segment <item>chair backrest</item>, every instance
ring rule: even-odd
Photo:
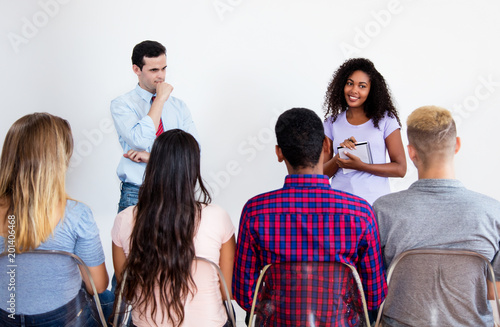
[[[117,327],[124,327],[128,326],[128,322],[131,316],[132,306],[128,304],[123,301],[123,292],[125,283],[123,282],[127,279],[128,271],[124,269],[122,276],[122,281],[119,285],[119,290],[117,298],[116,296],[114,311],[112,315],[113,317],[113,321],[112,326]]]
[[[232,326],[236,327],[236,320],[234,311],[231,303],[231,299],[229,290],[223,274],[221,270],[217,264],[212,261],[202,257],[196,257],[196,262],[198,266],[201,263],[207,263],[212,269],[216,271],[219,278],[219,280],[222,290],[223,294],[222,295],[224,303],[226,307],[226,310],[228,314],[228,319],[232,322]]]
[[[236,326],[236,320],[233,309],[231,304],[231,300],[229,290],[226,283],[225,279],[218,265],[211,261],[205,258],[200,257],[196,257],[194,263],[196,264],[195,269],[204,269],[206,268],[215,270],[222,288],[224,294],[222,294],[223,300],[228,314],[228,318],[232,323],[233,326]],[[124,286],[123,281],[120,285],[120,290],[117,299],[116,307],[118,311],[114,316],[113,326],[119,327],[123,327],[127,326],[127,322],[129,318],[132,308],[133,307],[127,304],[122,304],[122,294]],[[122,277],[124,281],[127,277],[127,271],[124,272]],[[209,273],[205,273],[204,276],[209,277],[210,275]]]
[[[394,259],[387,272],[388,292],[386,298],[379,311],[375,326],[480,326],[485,324],[479,316],[469,315],[476,307],[489,308],[487,296],[489,284],[495,287],[496,283],[492,266],[487,258],[475,252],[464,250],[422,248],[403,252]],[[499,308],[497,289],[491,286],[497,308]],[[486,315],[493,325],[493,317],[491,312],[476,312],[480,315]]]
[[[262,270],[256,286],[252,306],[249,326],[369,326],[369,321],[367,307],[361,281],[357,272],[353,266],[338,262],[283,262],[266,265]]]
[[[94,304],[91,304],[95,309],[98,314],[101,326],[107,326],[106,320],[102,311],[101,305],[94,281],[91,275],[88,267],[83,261],[83,260],[76,255],[65,251],[53,250],[32,250],[30,251],[24,252],[21,254],[14,254],[17,256],[25,256],[29,255],[44,256],[62,256],[71,258],[78,266],[83,280],[87,281],[90,283],[93,294]],[[0,258],[7,256],[10,253],[4,252],[0,254]],[[40,276],[41,280],[45,279],[50,278],[50,276]]]

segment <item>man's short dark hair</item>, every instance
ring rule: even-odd
[[[155,58],[167,53],[166,52],[166,48],[158,42],[154,41],[146,40],[136,45],[133,50],[132,59],[132,63],[137,66],[142,70],[144,63],[144,57]]]
[[[282,113],[279,117],[275,127],[277,142],[284,156],[293,168],[298,168],[313,167],[317,165],[322,151],[323,141],[325,136],[322,121],[315,112],[309,109],[301,108],[293,108]]]

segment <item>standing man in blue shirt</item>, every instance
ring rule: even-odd
[[[149,153],[156,137],[164,131],[178,128],[190,133],[198,140],[198,133],[188,108],[183,101],[170,95],[174,88],[165,81],[166,65],[166,50],[163,45],[155,41],[147,41],[140,42],[134,47],[132,57],[132,69],[138,77],[138,83],[133,90],[111,101],[111,112],[121,145],[123,149],[123,155],[117,169],[117,174],[121,182],[121,194],[118,212],[137,203],[139,188],[143,181],[144,170],[149,157]]]

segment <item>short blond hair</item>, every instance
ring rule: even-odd
[[[415,110],[408,116],[407,123],[407,133],[409,144],[416,149],[419,156],[425,163],[428,159],[430,154],[435,158],[442,158],[442,156],[453,156],[455,152],[456,138],[457,135],[456,126],[450,111],[444,108],[436,106],[424,106]]]

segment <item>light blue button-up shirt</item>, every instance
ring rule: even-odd
[[[118,135],[124,154],[131,149],[150,152],[154,141],[156,137],[156,131],[152,118],[147,115],[151,106],[151,99],[153,94],[143,89],[138,84],[135,89],[115,99],[111,103],[111,112]],[[178,128],[192,134],[199,143],[198,133],[188,108],[183,101],[174,97],[170,96],[164,105],[161,117],[163,125],[165,131]],[[117,169],[117,175],[121,181],[138,185],[142,185],[146,164],[135,162],[122,156]]]

